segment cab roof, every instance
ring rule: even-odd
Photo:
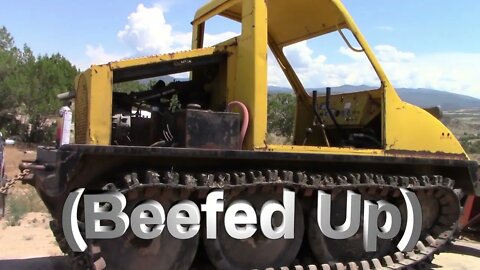
[[[268,26],[269,36],[281,47],[337,30],[346,26],[346,18],[337,5],[338,0],[267,0],[268,18]],[[237,21],[241,21],[241,0],[231,1],[233,0],[212,0],[199,9],[195,16],[195,20],[198,20],[205,16],[209,13],[219,8],[227,6],[227,9],[219,14],[223,16]]]

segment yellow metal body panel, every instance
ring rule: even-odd
[[[181,60],[186,58],[199,57],[213,54],[218,50],[214,48],[205,48],[196,50],[137,58],[118,61],[103,65],[94,65],[76,77],[76,97],[75,104],[76,108],[83,108],[80,110],[75,110],[76,129],[75,134],[76,143],[102,145],[109,145],[111,137],[112,119],[113,77],[113,71],[133,67],[148,65],[164,61],[168,61]]]
[[[387,102],[385,118],[386,127],[386,150],[416,151],[420,152],[452,154],[459,154],[464,155],[464,151],[461,145],[450,130],[431,114],[424,110],[408,103],[401,101],[399,97],[392,95]]]
[[[74,128],[75,136],[75,143],[81,144],[85,144],[89,143],[88,137],[89,121],[89,88],[90,82],[87,78],[89,77],[90,73],[89,71],[86,71],[77,76],[75,82],[75,92],[76,92],[74,108],[75,130]]]
[[[86,104],[82,104],[80,99],[76,101],[76,107],[80,106],[84,107],[82,111],[76,110],[75,118],[77,122],[86,122],[86,128],[80,128],[76,124],[76,139],[77,143],[93,144],[100,145],[106,145],[110,144],[110,139],[112,116],[112,74],[108,66],[93,66],[79,76],[77,82],[76,95],[85,97]],[[78,114],[83,113],[82,116]],[[81,119],[82,117],[87,119]]]
[[[194,50],[157,55],[122,60],[109,63],[108,65],[112,71],[118,69],[126,68],[158,63],[164,61],[168,61],[181,60],[187,58],[204,56],[213,54],[217,50],[214,48],[206,48],[202,49]]]
[[[337,5],[339,12],[344,14],[345,21],[348,29],[350,29],[364,50],[382,83],[384,92],[383,113],[383,119],[385,146],[386,150],[397,150],[436,154],[441,153],[457,155],[467,157],[462,147],[451,131],[446,127],[437,119],[424,110],[415,106],[402,101],[391,84],[369,45],[365,38],[343,5],[339,0],[331,0]]]
[[[237,70],[236,71],[234,99],[239,100],[246,103],[251,116],[251,122],[256,124],[250,125],[244,146],[246,149],[263,147],[267,129],[267,94],[268,90],[267,81],[267,20],[266,16],[267,12],[266,1],[243,1],[242,7],[242,34],[238,40]]]
[[[289,152],[302,153],[306,153],[313,154],[311,153],[328,154],[351,155],[360,155],[364,156],[364,155],[368,156],[377,155],[375,156],[385,155],[385,151],[381,149],[359,149],[353,148],[327,147],[307,146],[295,145],[269,145],[264,149],[268,151],[279,152]]]
[[[298,0],[294,1],[234,0],[213,0],[198,10],[193,21],[192,51],[182,52],[120,61],[101,66],[93,66],[79,77],[79,89],[87,89],[88,111],[82,115],[88,119],[88,127],[86,131],[87,144],[110,144],[112,75],[114,70],[211,54],[220,51],[228,52],[227,62],[221,66],[227,70],[222,72],[221,78],[211,84],[216,88],[223,83],[223,92],[215,92],[212,98],[214,104],[220,104],[235,100],[242,101],[248,108],[251,116],[244,149],[255,149],[261,151],[274,151],[331,154],[374,155],[411,155],[442,158],[453,157],[467,159],[466,154],[452,133],[439,121],[424,110],[404,102],[399,97],[364,37],[340,0]],[[267,46],[269,46],[280,65],[298,98],[296,113],[296,136],[304,132],[300,129],[313,121],[312,98],[305,90],[282,51],[284,46],[344,28],[350,30],[368,58],[381,82],[380,89],[358,94],[360,104],[367,102],[363,95],[373,95],[381,103],[375,108],[381,115],[381,139],[383,147],[379,149],[364,149],[308,146],[296,145],[290,146],[266,145],[267,111]],[[202,49],[206,21],[217,14],[241,22],[242,30],[240,36],[213,47]],[[373,118],[364,112],[355,122],[360,124]],[[83,116],[76,114],[77,119]],[[333,95],[334,102],[338,102]]]
[[[192,43],[193,47],[202,46],[204,24],[206,20],[218,14],[225,12],[225,10],[234,8],[238,13],[238,17],[242,24],[242,34],[235,40],[236,44],[235,57],[230,56],[229,61],[228,68],[234,70],[234,78],[229,71],[229,75],[227,85],[234,87],[227,89],[229,101],[236,100],[246,104],[250,114],[250,124],[245,138],[244,149],[264,149],[267,129],[267,48],[268,44],[267,31],[267,5],[265,1],[250,0],[244,1],[235,1],[213,1],[198,12],[193,23],[193,39]],[[234,60],[234,64],[230,62]]]
[[[330,106],[336,110],[341,111],[340,115],[336,119],[337,123],[346,127],[360,127],[370,122],[375,117],[381,113],[381,103],[379,102],[382,98],[382,91],[378,90],[373,90],[366,92],[357,92],[332,95],[330,102]],[[326,111],[322,111],[320,115],[323,122],[327,127],[335,125],[332,120],[328,115]],[[325,102],[325,97],[323,96],[317,98],[317,104],[321,104]]]
[[[268,9],[268,26],[269,34],[281,47],[336,30],[338,26],[343,26],[345,22],[344,16],[336,10],[337,1],[327,0],[308,0],[282,1],[275,0],[271,1],[265,1]],[[194,24],[200,21],[204,21],[212,16],[212,14],[220,14],[224,16],[235,20],[240,21],[242,17],[242,4],[253,1],[212,0],[198,10],[193,21]]]
[[[371,63],[382,84],[381,90],[382,94],[380,109],[382,114],[382,139],[385,150],[400,150],[404,151],[455,154],[466,156],[461,146],[448,129],[436,119],[422,109],[401,101],[382,68],[365,38],[340,0],[301,0],[297,1],[267,1],[268,14],[263,14],[263,18],[268,18],[268,43],[299,99],[297,107],[297,122],[312,122],[313,116],[308,110],[312,105],[311,97],[306,93],[297,76],[283,54],[282,50],[284,46],[330,32],[346,28],[350,30],[357,40]],[[198,10],[194,19],[193,46],[201,46],[203,38],[203,28],[205,20],[219,14],[241,22],[245,26],[243,19],[244,6],[252,1],[237,1],[215,0],[208,3]],[[361,153],[378,154],[383,152],[376,149],[368,150],[356,150],[352,148],[333,148],[301,146],[266,146],[260,147],[258,143],[265,140],[265,136],[259,132],[254,133],[255,149],[268,149],[273,151],[318,152],[329,153],[333,152],[357,154]],[[259,96],[263,95],[264,91],[258,92],[258,88],[236,88],[235,93],[239,92],[252,93]],[[263,36],[263,32],[255,33],[255,29],[250,29],[243,27],[241,36],[259,35]],[[237,66],[237,78],[242,77],[242,73],[251,70],[240,62]],[[253,122],[250,127],[267,126],[263,117]],[[261,46],[251,48],[251,50],[262,51],[266,54],[266,49],[263,44],[252,43],[248,45]],[[354,120],[358,124],[369,119],[369,115],[364,113]],[[359,102],[364,102],[365,96],[370,95],[378,96],[377,91],[363,95],[359,94]],[[249,99],[243,99],[249,106],[250,110],[257,110],[257,105],[251,103]],[[240,56],[246,49],[239,46],[238,50]],[[297,128],[296,135],[303,133],[301,129]],[[264,77],[264,73],[257,73],[256,77]],[[324,120],[328,125],[330,120],[326,117]],[[256,14],[260,14],[263,10],[256,10]],[[339,102],[333,97],[333,102]],[[413,128],[419,126],[423,129]],[[233,97],[238,98],[237,93]],[[265,61],[260,58],[258,61]]]

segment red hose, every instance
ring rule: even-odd
[[[238,101],[231,101],[227,106],[227,111],[231,112],[232,107],[237,106],[242,110],[243,121],[242,122],[241,131],[240,144],[239,149],[243,149],[242,148],[249,123],[249,113],[247,108],[242,102]]]

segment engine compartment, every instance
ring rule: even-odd
[[[235,149],[241,148],[240,133],[240,114],[226,111],[226,107],[222,110],[212,111],[210,103],[210,95],[203,86],[210,81],[198,80],[173,81],[167,84],[164,80],[160,79],[148,91],[124,93],[114,92],[113,98],[112,127],[112,136],[111,140],[113,145],[151,146],[160,147],[181,147]]]

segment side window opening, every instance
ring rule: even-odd
[[[343,29],[342,32],[346,39],[350,43],[346,43],[341,34],[336,31],[284,47],[283,51],[286,57],[292,66],[307,92],[311,93],[312,89],[320,90],[328,87],[332,88],[333,93],[348,93],[371,89],[378,89],[380,86],[380,81],[368,59],[363,51],[358,52],[351,49],[349,44],[356,50],[361,48],[352,33],[347,29]]]
[[[205,27],[203,39],[203,47],[207,47],[215,45],[226,41],[241,34],[241,25],[240,23],[225,17],[218,15],[211,18],[205,23]],[[215,25],[215,28],[210,26]]]
[[[293,140],[286,140],[281,144],[286,144],[320,146],[366,148],[382,148],[382,124],[381,113],[383,97],[380,81],[373,67],[352,33],[348,29],[344,29],[286,46],[282,51],[307,93],[310,101],[295,103],[297,107],[292,110],[284,95],[291,89],[286,79],[282,81],[278,76],[279,67],[274,65],[269,59],[269,82],[280,82],[280,93],[269,92],[269,111],[269,125],[277,124],[276,117],[290,113],[296,115],[295,125],[291,120],[285,120],[295,126],[291,128],[286,122],[283,129],[292,131],[284,136]],[[270,100],[280,101],[281,108],[276,104],[271,104]],[[313,103],[313,91],[316,91],[317,97]],[[292,115],[288,115],[285,119],[293,119]],[[270,95],[278,95],[272,99]]]
[[[267,143],[281,145],[291,145],[293,142],[295,115],[296,100],[297,98],[293,91],[290,87],[287,79],[273,53],[269,49],[268,56],[268,83],[267,132]]]

